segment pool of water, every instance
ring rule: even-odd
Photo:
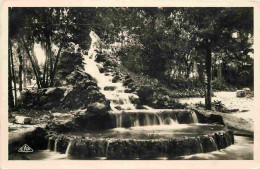
[[[115,128],[107,130],[102,131],[88,132],[84,132],[62,133],[67,136],[74,136],[90,138],[96,139],[94,138],[121,139],[165,139],[181,137],[187,136],[188,137],[194,137],[202,135],[205,135],[220,131],[224,129],[225,129],[225,127],[221,125],[209,124],[177,124],[173,125],[160,125],[148,126],[144,126],[125,128]]]

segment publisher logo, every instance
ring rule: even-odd
[[[33,149],[26,144],[25,144],[17,151],[20,152],[33,152]]]

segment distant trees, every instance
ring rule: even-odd
[[[242,67],[243,63],[249,63],[252,67],[252,58],[249,57],[249,53],[253,52],[251,47],[253,34],[253,12],[252,8],[110,8],[103,19],[105,20],[105,25],[113,25],[113,27],[105,27],[103,32],[100,32],[102,38],[118,35],[122,35],[121,39],[114,39],[114,42],[121,42],[123,45],[118,54],[124,60],[123,64],[131,70],[136,71],[136,67],[130,66],[133,61],[137,67],[142,67],[142,72],[151,76],[165,81],[170,78],[173,72],[179,74],[183,72],[185,77],[188,78],[192,67],[195,63],[199,63],[201,68],[205,70],[206,80],[206,94],[205,101],[207,109],[211,109],[212,77],[212,65],[218,60],[224,64],[233,62],[237,62],[236,66]],[[203,76],[204,73],[200,71],[198,75]],[[199,78],[204,80],[204,77]]]

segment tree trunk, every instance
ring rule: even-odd
[[[44,87],[46,87],[48,82],[47,79],[48,73],[47,75],[48,69],[48,54],[46,46],[48,45],[45,45],[45,54],[46,54],[44,67],[43,78],[43,83]]]
[[[64,44],[64,39],[63,42],[62,42],[57,55],[56,58],[53,69],[53,71],[50,75],[50,86],[53,86],[54,84],[54,79],[56,72],[58,63],[62,48]]]
[[[8,64],[8,103],[9,107],[8,112],[10,117],[11,116],[11,112],[14,107],[14,99],[12,89],[12,77],[11,62],[11,53],[9,48]],[[9,47],[10,49],[10,46]]]
[[[23,83],[22,80],[23,82],[22,78],[23,66],[23,61],[20,48],[18,48],[17,53],[18,51],[19,65],[19,90],[21,93],[22,89]]]
[[[13,59],[12,48],[12,44],[10,40],[9,41],[9,49],[11,61],[12,72],[12,76],[14,87],[14,93],[15,99],[14,97],[15,103],[14,101],[15,108],[17,105],[17,95],[16,84],[16,80],[14,68]]]
[[[27,61],[26,57],[23,57],[23,87],[26,88],[27,86]],[[23,53],[24,55],[24,52]]]
[[[37,85],[39,89],[41,88],[40,81],[39,76],[38,78],[38,73],[34,63],[33,59],[27,46],[26,45],[24,40],[23,37],[20,37],[23,45],[29,58],[33,68],[34,73],[36,77],[36,79]]]
[[[189,65],[187,62],[186,67],[186,71],[185,78],[189,78],[191,67],[193,63],[192,61]]]
[[[198,72],[199,80],[201,83],[202,84],[203,84],[205,80],[204,77],[204,70],[203,72],[204,68],[203,64],[201,61],[198,65]]]
[[[222,63],[219,63],[218,66],[217,71],[217,75],[218,81],[222,81]]]
[[[205,99],[205,107],[207,110],[211,110],[212,106],[211,108],[211,84],[212,72],[211,67],[212,65],[211,61],[212,63],[211,52],[210,47],[207,46],[205,58],[206,75],[206,81],[205,79],[206,84]]]

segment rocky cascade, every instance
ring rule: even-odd
[[[155,109],[151,110],[126,110],[119,114],[113,114],[111,115],[115,122],[116,119],[116,127],[130,127],[143,126],[164,125],[188,124],[193,123],[199,123],[196,113],[191,110],[185,109],[174,109],[170,110],[162,109]]]
[[[199,153],[204,153],[219,150],[231,145],[234,144],[234,136],[231,130],[223,130],[209,135],[205,135],[194,137],[186,137],[167,139],[112,139],[101,138],[95,139],[91,138],[61,136],[57,137],[54,136],[49,138],[50,150],[55,150],[55,140],[56,142],[56,151],[63,153],[67,152],[71,155],[75,156],[82,159],[91,159],[97,157],[106,157],[106,159],[152,159],[158,157],[166,157],[170,159],[178,156],[189,155]],[[69,150],[67,149],[69,145]]]

